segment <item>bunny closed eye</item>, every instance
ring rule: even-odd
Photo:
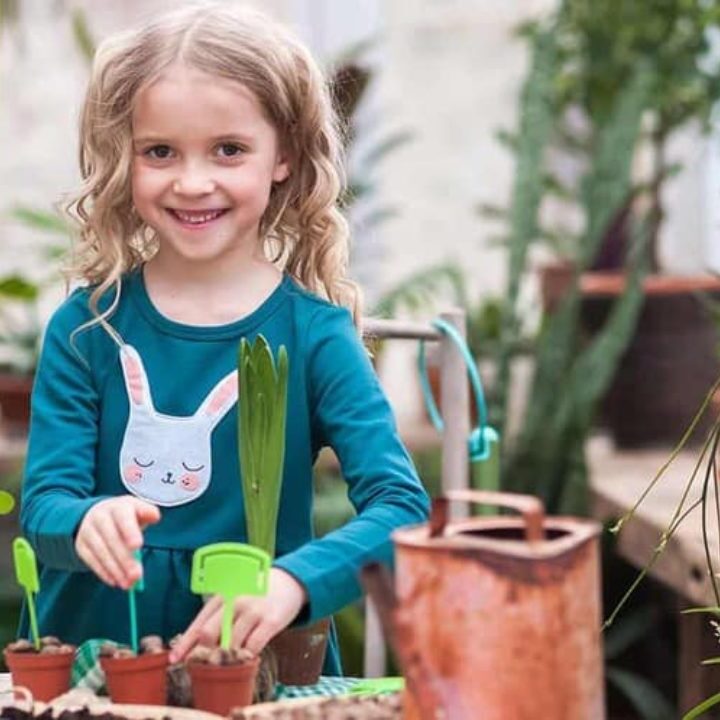
[[[213,429],[237,401],[238,393],[237,373],[233,371],[219,381],[204,400],[194,415],[178,417],[161,414],[154,407],[147,375],[138,352],[131,345],[124,345],[120,351],[120,359],[129,401],[129,414],[120,454],[120,474],[125,487],[134,495],[160,506],[175,506],[195,500],[207,490],[211,477],[211,438]]]

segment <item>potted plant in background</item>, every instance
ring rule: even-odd
[[[65,252],[70,230],[66,222],[53,213],[20,206],[12,210],[12,217],[35,231],[64,237],[66,242],[51,242],[42,244],[37,252],[44,264],[49,264],[49,269],[33,277],[21,272],[12,272],[0,277],[0,408],[3,425],[7,431],[18,435],[26,432],[30,414],[30,397],[36,365],[38,360],[43,324],[39,309],[42,294],[59,280],[57,267]]]
[[[544,211],[558,210],[563,220],[552,224],[544,212],[534,231],[535,240],[547,245],[557,260],[542,267],[540,279],[546,306],[555,309],[577,273],[582,297],[581,309],[584,331],[593,338],[608,319],[613,302],[626,291],[626,263],[639,242],[632,229],[641,214],[649,218],[643,251],[649,272],[643,280],[643,304],[631,342],[627,346],[603,401],[603,413],[618,446],[632,446],[673,442],[687,424],[719,368],[711,322],[697,295],[698,291],[720,293],[720,281],[708,275],[675,276],[661,272],[659,238],[665,217],[663,194],[669,180],[682,169],[668,159],[668,144],[677,131],[696,123],[707,129],[711,108],[720,95],[720,68],[709,60],[709,30],[720,21],[720,6],[700,0],[649,0],[640,4],[613,0],[601,4],[588,0],[566,1],[550,18],[523,26],[522,33],[532,39],[542,26],[551,28],[556,37],[556,62],[549,78],[548,99],[551,110],[548,144],[543,155],[537,158],[543,168],[541,195]],[[591,165],[619,100],[632,82],[638,67],[646,67],[650,85],[642,103],[643,123],[634,145],[626,149],[647,165],[638,177],[637,167],[610,215],[604,218],[591,253],[581,241],[582,233],[569,219],[583,214],[583,184],[577,180]],[[502,136],[515,148],[518,138],[506,134]],[[504,212],[487,206],[485,210],[496,214]],[[593,221],[585,214],[585,227]]]
[[[30,415],[30,397],[38,354],[41,331],[41,325],[37,305],[39,290],[38,284],[19,274],[12,274],[0,278],[0,347],[4,355],[0,361],[0,408],[3,426],[11,432],[23,432],[27,427]]]

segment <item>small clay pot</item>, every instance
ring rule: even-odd
[[[31,652],[18,652],[4,651],[4,660],[10,671],[13,685],[27,688],[31,692],[34,699],[44,702],[48,702],[68,691],[70,686],[71,673],[75,655],[73,647],[73,652],[66,652],[50,654]]]
[[[320,676],[324,661],[330,624],[328,619],[323,619],[309,626],[288,628],[284,630],[271,640],[269,645],[276,655],[278,668],[278,681],[285,685],[295,685],[300,686],[317,684]]]
[[[108,691],[113,702],[120,704],[136,704],[165,705],[167,696],[167,679],[168,651],[145,654],[133,657],[100,657],[101,666],[105,674]]]
[[[251,704],[253,700],[253,694],[260,661],[259,656],[241,663],[225,665],[220,665],[192,662],[188,664],[192,685],[193,706],[197,709],[207,711],[223,716],[228,716],[233,708],[240,708]]]

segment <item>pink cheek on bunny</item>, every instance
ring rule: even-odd
[[[143,473],[142,468],[135,464],[128,464],[124,469],[123,474],[126,481],[130,483],[136,483],[141,481],[143,477]]]
[[[195,474],[185,474],[181,479],[180,483],[183,489],[192,492],[196,490],[199,486],[200,482],[199,477]]]

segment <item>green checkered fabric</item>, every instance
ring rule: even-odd
[[[82,643],[77,649],[72,672],[72,685],[89,689],[98,694],[103,694],[105,690],[105,677],[99,662],[99,651],[101,646],[111,641],[93,639]],[[356,678],[322,676],[317,684],[306,686],[286,686],[279,683],[276,687],[275,699],[320,696],[330,696],[346,694],[352,690],[362,679]]]

